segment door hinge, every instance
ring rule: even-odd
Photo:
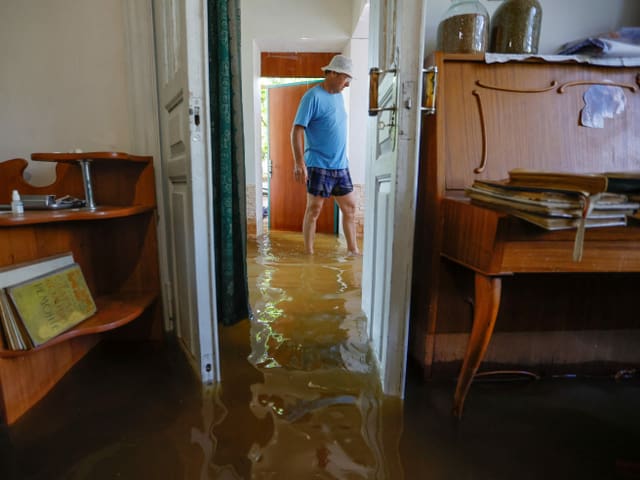
[[[191,129],[192,141],[201,141],[201,135],[202,113],[201,101],[200,97],[196,96],[191,96],[189,100],[189,114]]]
[[[421,111],[429,115],[434,115],[436,112],[436,99],[438,83],[438,66],[430,66],[422,70],[423,78],[423,85],[422,94]]]
[[[174,306],[173,291],[171,282],[165,282],[165,289],[166,305],[167,317],[173,322],[175,317]]]
[[[212,354],[204,354],[201,359],[201,367],[202,383],[212,383],[214,376],[214,367],[212,358]]]

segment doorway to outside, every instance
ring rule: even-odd
[[[261,115],[262,133],[261,137],[262,189],[262,210],[263,230],[300,231],[304,217],[307,193],[304,186],[294,181],[293,174],[294,161],[291,149],[290,133],[300,100],[305,93],[323,79],[315,78],[302,79],[282,78],[261,78]],[[325,202],[317,224],[316,233],[338,234],[338,210],[335,203],[332,199]]]

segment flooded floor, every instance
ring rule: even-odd
[[[410,367],[405,401],[382,396],[366,343],[365,322],[360,310],[361,258],[346,256],[346,248],[334,236],[319,236],[315,256],[303,255],[301,234],[276,233],[265,239],[249,239],[249,282],[254,319],[220,329],[223,384],[217,388],[201,388],[178,346],[105,342],[85,357],[38,405],[11,427],[0,425],[0,479],[266,479],[270,480],[353,479],[395,480],[434,479],[640,479],[640,383],[636,377],[617,382],[612,379],[544,379],[536,381],[474,383],[465,406],[465,415],[459,423],[450,414],[455,379],[424,383],[418,370]]]

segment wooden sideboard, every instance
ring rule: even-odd
[[[463,193],[476,179],[505,179],[512,168],[575,172],[640,171],[640,68],[585,65],[572,62],[552,63],[536,60],[489,64],[480,56],[436,54],[425,65],[437,68],[436,115],[426,117],[423,125],[412,290],[411,351],[430,377],[439,365],[453,365],[460,371],[453,409],[460,416],[471,380],[489,351],[494,365],[525,369],[531,367],[551,371],[560,362],[569,367],[615,365],[620,358],[640,362],[640,356],[631,341],[623,347],[610,340],[609,332],[619,331],[628,339],[638,334],[636,295],[634,291],[640,269],[640,226],[635,222],[626,227],[587,229],[582,262],[572,260],[575,231],[549,232],[499,212],[472,204]],[[612,89],[625,107],[604,118],[603,128],[585,127],[581,121],[586,92],[595,85]],[[511,335],[500,346],[490,345],[494,326]]]
[[[156,229],[156,200],[152,158],[116,152],[94,152],[78,154],[37,153],[32,155],[32,160],[56,162],[56,180],[49,186],[33,186],[24,180],[23,174],[28,164],[25,159],[14,159],[0,163],[0,203],[8,203],[14,188],[22,194],[53,194],[59,197],[66,195],[84,199],[87,194],[85,183],[89,179],[93,207],[52,211],[42,210],[26,210],[24,215],[0,214],[0,268],[61,253],[72,252],[83,273],[97,306],[97,313],[74,328],[33,349],[16,352],[3,346],[0,350],[0,402],[5,422],[13,423],[48,392],[66,372],[106,335],[112,335],[125,339],[161,339],[163,334]]]

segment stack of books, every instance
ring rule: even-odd
[[[96,312],[96,307],[79,265],[75,263],[71,252],[44,258],[36,261],[14,265],[0,269],[0,342],[6,350],[26,350],[37,347],[77,325],[91,316]]]
[[[576,174],[561,172],[551,172],[516,169],[509,172],[509,178],[505,180],[477,180],[465,191],[473,203],[489,208],[499,210],[548,230],[577,229],[574,259],[581,258],[584,229],[594,227],[625,226],[629,218],[637,218],[640,207],[640,172],[603,173],[599,174]]]

